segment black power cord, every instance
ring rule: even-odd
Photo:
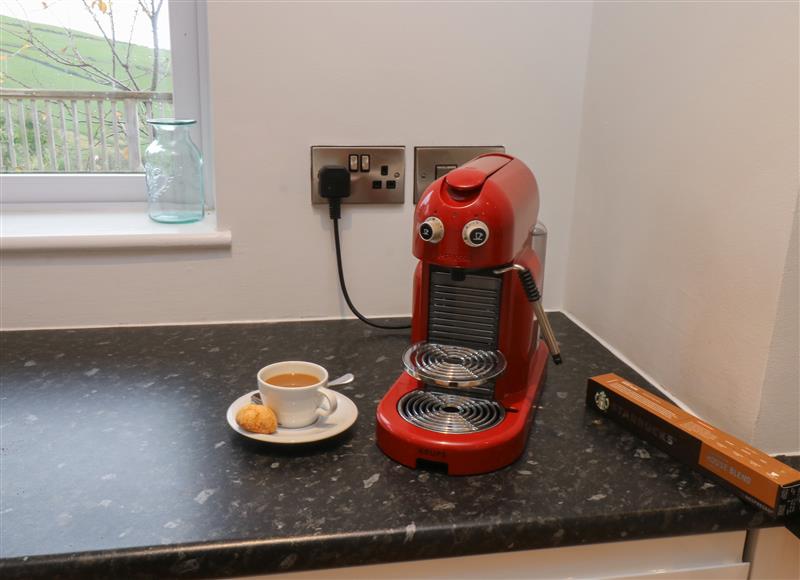
[[[343,296],[351,312],[361,321],[370,326],[380,329],[391,330],[410,329],[412,325],[407,325],[393,326],[380,324],[370,320],[359,312],[353,303],[347,291],[343,269],[341,253],[339,229],[338,224],[340,219],[332,218],[333,226],[335,247],[340,288]]]
[[[369,319],[360,313],[353,303],[347,291],[342,262],[340,237],[338,224],[341,216],[341,199],[350,196],[350,176],[347,168],[339,166],[326,166],[321,168],[318,175],[320,192],[321,197],[327,199],[329,204],[329,214],[333,224],[335,250],[340,288],[343,296],[350,310],[359,320],[372,327],[385,330],[401,330],[410,329],[411,325],[394,326],[377,323]]]

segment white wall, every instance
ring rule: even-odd
[[[797,388],[797,282],[792,289],[791,270],[797,262],[797,236],[790,240],[798,188],[798,9],[797,3],[704,3],[597,4],[594,10],[565,301],[565,308],[705,418],[727,430],[770,451],[799,450]],[[786,294],[778,307],[781,287]]]
[[[786,253],[785,270],[778,298],[777,314],[770,343],[770,347],[753,438],[755,445],[786,451],[800,450],[800,249],[799,221],[800,197],[795,207],[794,217],[789,245]]]
[[[533,167],[542,191],[541,218],[549,227],[546,305],[555,309],[562,301],[591,13],[591,4],[464,5],[421,3],[326,3],[209,2],[209,37],[217,202],[221,224],[233,231],[233,252],[133,254],[3,256],[2,319],[3,328],[211,321],[260,320],[303,317],[350,316],[339,296],[327,209],[309,206],[309,147],[313,144],[405,145],[407,149],[407,201],[412,197],[413,145],[502,144]],[[346,208],[343,223],[344,264],[355,303],[368,315],[409,314],[412,264],[410,249],[412,203],[399,206]]]

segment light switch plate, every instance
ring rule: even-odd
[[[414,163],[415,167],[414,196],[414,204],[418,201],[420,196],[430,184],[442,175],[447,166],[460,166],[479,155],[487,153],[505,153],[505,146],[456,146],[452,147],[432,146],[415,147]],[[437,177],[437,165],[440,170]]]
[[[405,146],[379,147],[346,146],[311,146],[311,204],[328,204],[319,194],[318,171],[326,165],[338,165],[350,169],[350,197],[342,199],[342,204],[404,204],[405,170]],[[363,166],[368,160],[368,167]]]

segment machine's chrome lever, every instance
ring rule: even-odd
[[[547,345],[553,360],[555,364],[562,364],[562,359],[559,345],[543,307],[541,301],[541,294],[529,269],[522,265],[516,263],[493,270],[495,274],[502,274],[512,270],[516,270],[518,274],[529,301],[533,304],[534,309],[536,316],[540,323],[543,337]]]

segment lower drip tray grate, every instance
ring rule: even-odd
[[[415,389],[403,396],[398,404],[398,412],[407,422],[424,429],[440,433],[455,434],[475,433],[489,429],[499,424],[505,418],[505,409],[496,401]]]

